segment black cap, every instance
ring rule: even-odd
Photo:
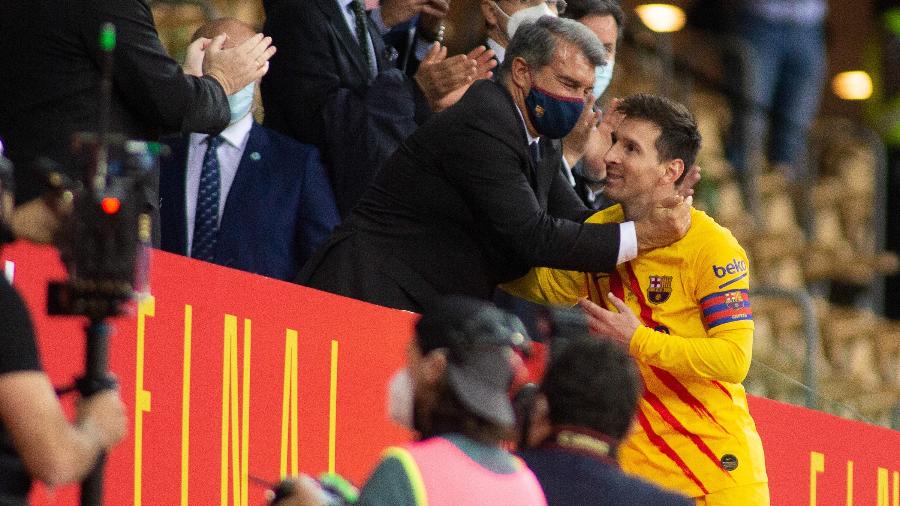
[[[446,349],[448,363],[447,376],[449,384],[464,405],[474,413],[490,421],[503,426],[512,426],[515,422],[514,413],[507,392],[512,380],[513,374],[510,358],[511,349],[525,346],[529,342],[524,325],[518,318],[482,300],[461,296],[450,296],[437,301],[424,311],[416,326],[416,341],[423,355],[437,349]]]

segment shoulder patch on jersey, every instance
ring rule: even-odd
[[[748,290],[743,289],[734,290],[714,293],[702,298],[700,302],[703,313],[703,319],[708,330],[719,325],[735,321],[744,320],[752,320],[752,311],[750,303]]]
[[[668,300],[672,292],[672,276],[665,276],[649,275],[649,283],[647,291],[648,301],[654,304],[660,304]]]

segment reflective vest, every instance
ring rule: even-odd
[[[387,450],[385,456],[395,458],[400,461],[410,482],[417,506],[491,505],[496,506],[546,506],[546,501],[539,483],[534,475],[519,458],[514,457],[516,470],[509,474],[499,474],[485,468],[472,459],[454,444],[443,438],[435,437],[426,440],[409,444],[403,447],[392,447]]]

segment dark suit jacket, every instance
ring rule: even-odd
[[[396,308],[419,310],[436,294],[464,294],[489,299],[496,284],[518,278],[534,266],[607,272],[615,267],[619,242],[619,225],[587,225],[580,223],[591,214],[580,202],[555,165],[551,170],[536,170],[529,155],[524,125],[505,86],[487,80],[476,82],[456,105],[435,116],[408,138],[387,163],[348,220],[304,268],[299,280],[302,284]],[[544,154],[560,160],[554,152]]]
[[[637,478],[624,474],[614,463],[580,453],[560,448],[545,448],[541,447],[527,450],[520,455],[536,476],[543,489],[549,506],[625,506],[642,505],[665,506],[688,506],[695,503],[691,500],[673,492],[667,491]]]
[[[33,0],[0,2],[0,136],[6,144],[9,158],[16,164],[17,196],[20,201],[36,196],[41,190],[39,180],[31,170],[30,163],[36,155],[45,155],[65,165],[68,161],[69,145],[72,132],[97,130],[101,58],[97,40],[101,24],[109,20],[115,24],[117,31],[112,109],[112,130],[133,138],[156,140],[165,132],[217,132],[227,126],[229,119],[227,99],[221,86],[210,77],[198,78],[184,75],[180,66],[170,58],[158,39],[149,7],[144,0]],[[68,168],[76,180],[83,176]]]
[[[215,263],[282,280],[293,280],[299,268],[326,239],[339,220],[328,180],[316,149],[254,124],[234,180],[228,194],[219,230],[218,247]],[[185,210],[186,165],[188,150],[188,136],[166,139],[173,153],[161,165],[160,187],[162,224],[162,249],[182,255],[188,255]]]
[[[347,216],[386,159],[431,111],[416,85],[394,66],[396,51],[386,49],[377,30],[370,20],[369,28],[380,70],[376,78],[369,79],[364,56],[335,0],[267,0],[264,32],[273,37],[280,49],[271,61],[270,69],[261,86],[266,113],[264,125],[321,149],[330,174],[340,213]]]

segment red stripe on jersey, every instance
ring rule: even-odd
[[[733,398],[731,394],[723,384],[718,381],[714,380],[711,382],[716,386],[722,391],[733,401]]]
[[[679,433],[690,440],[698,449],[702,453],[711,460],[716,467],[721,470],[729,477],[733,478],[722,466],[719,459],[715,454],[698,435],[691,432],[669,411],[658,397],[648,390],[644,390],[643,398],[653,407],[662,418],[668,424]]]
[[[690,407],[698,416],[708,418],[727,433],[727,429],[719,423],[715,417],[703,403],[689,392],[689,390],[673,375],[669,372],[656,366],[650,366],[650,368],[661,382],[667,387],[674,392],[679,399]]]
[[[635,295],[638,301],[640,308],[640,316],[644,323],[646,325],[652,329],[659,328],[660,324],[654,320],[652,310],[647,303],[630,261],[626,265],[626,266],[630,280],[630,286],[631,290]]]
[[[610,276],[610,290],[615,296],[624,301],[625,299],[623,282],[620,273],[616,269]],[[601,294],[601,296],[605,296],[607,294]]]
[[[660,452],[674,462],[688,478],[696,484],[700,488],[704,495],[708,495],[709,493],[705,486],[675,451],[670,447],[666,441],[653,430],[643,411],[639,409],[637,415],[638,420],[641,427],[647,435],[650,442],[659,449]]]

